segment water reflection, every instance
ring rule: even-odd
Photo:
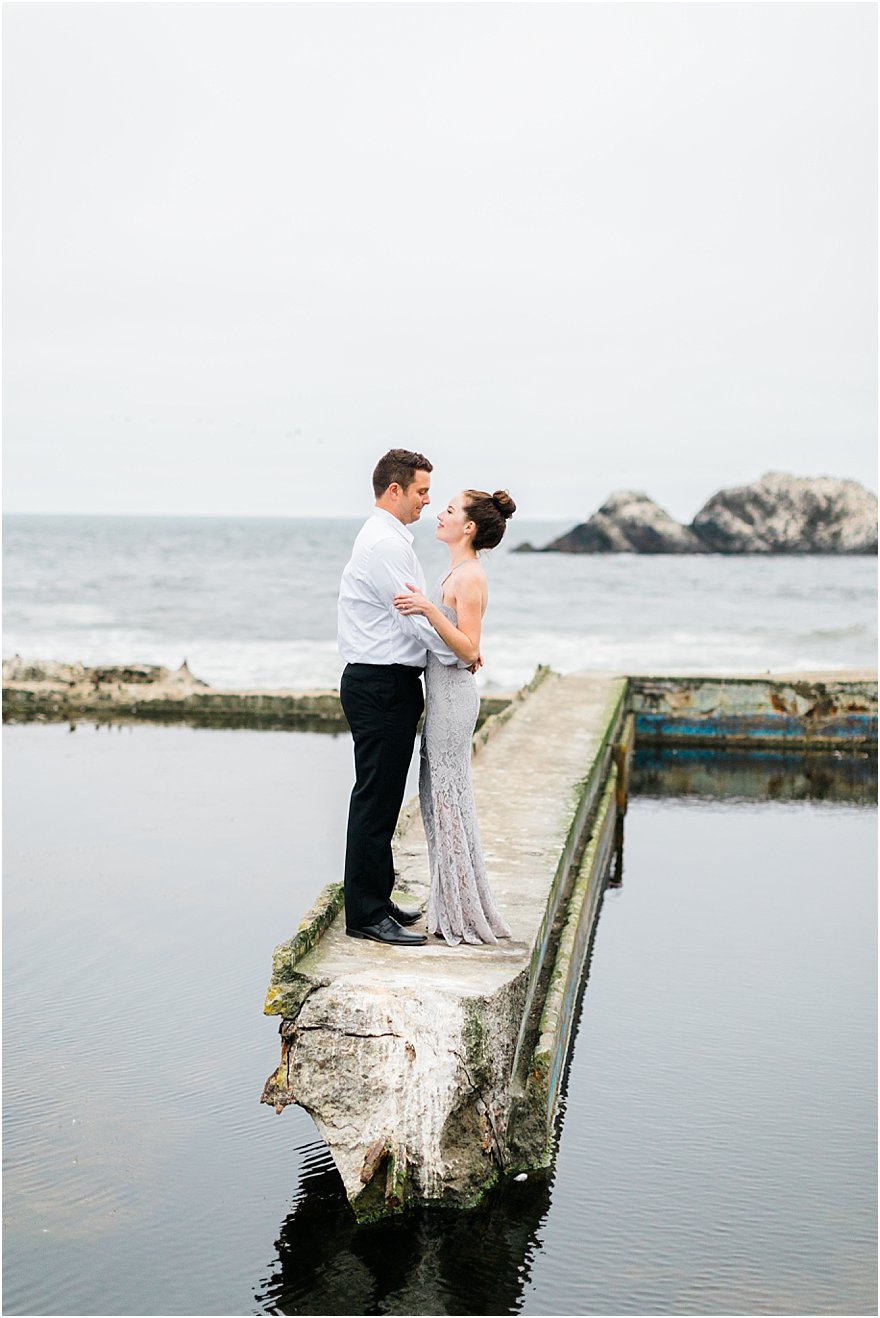
[[[716,800],[761,801],[767,800],[822,801],[869,805],[876,803],[878,782],[876,754],[855,752],[800,752],[703,749],[684,747],[644,747],[635,751],[631,782],[631,793],[651,797],[701,797]]]
[[[297,1204],[284,1221],[276,1245],[278,1259],[264,1288],[254,1296],[264,1312],[290,1314],[495,1314],[516,1312],[530,1274],[530,1262],[538,1245],[538,1230],[550,1206],[550,1179],[531,1175],[526,1182],[509,1182],[471,1212],[419,1211],[366,1227],[357,1227],[338,1175],[324,1146],[315,1144],[308,1151]]]
[[[605,880],[605,887],[616,890],[622,888],[624,867],[624,817],[618,815],[615,824],[615,830],[613,848]],[[592,950],[592,940],[595,936],[595,930],[598,924],[598,919],[591,936],[590,954]]]

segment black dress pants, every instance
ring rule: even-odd
[[[394,882],[391,841],[400,811],[412,755],[417,724],[424,707],[420,669],[402,665],[373,665],[356,663],[345,666],[340,685],[341,704],[353,736],[356,780],[350,801],[344,879],[346,926],[360,928],[385,918]]]

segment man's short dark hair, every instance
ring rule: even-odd
[[[373,487],[376,498],[381,497],[392,483],[397,483],[404,490],[412,484],[417,471],[432,472],[432,463],[422,454],[404,449],[391,449],[377,463],[372,476]]]

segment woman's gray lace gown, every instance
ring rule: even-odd
[[[430,867],[430,886],[427,910],[428,931],[441,933],[448,943],[495,943],[498,937],[511,937],[511,931],[494,904],[484,865],[477,822],[471,772],[471,741],[479,708],[479,697],[473,675],[465,668],[443,665],[429,650],[426,671],[426,712],[421,744],[419,790],[421,811],[427,838]],[[442,585],[435,601],[456,626],[456,612],[442,603]]]

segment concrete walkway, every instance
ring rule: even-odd
[[[293,1101],[307,1107],[331,1149],[357,1213],[366,1217],[412,1200],[469,1203],[510,1161],[509,1119],[512,1085],[535,1017],[562,910],[572,886],[589,827],[611,767],[611,741],[621,730],[626,682],[617,676],[548,674],[534,691],[499,716],[473,759],[474,784],[484,852],[493,892],[514,936],[494,946],[450,946],[432,936],[423,948],[392,948],[346,937],[338,890],[327,890],[294,939],[276,949],[266,1011],[282,1016],[282,1064],[268,1082],[262,1099],[279,1109]],[[427,849],[418,812],[407,810],[394,847],[399,879],[395,897],[401,905],[427,903]]]

